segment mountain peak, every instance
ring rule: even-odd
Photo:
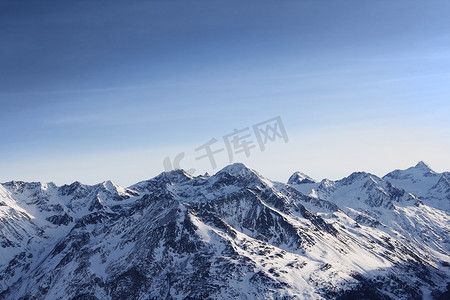
[[[178,183],[187,181],[192,179],[193,177],[185,171],[182,169],[175,169],[175,170],[164,172],[154,178],[169,180],[167,181],[172,182],[174,183],[176,182]]]
[[[114,182],[110,180],[107,180],[98,185],[109,191],[118,191],[123,189],[123,188]]]
[[[317,181],[305,174],[297,171],[289,178],[288,183],[289,184],[297,184],[312,183],[316,183]]]
[[[183,183],[188,181],[192,179],[193,177],[182,169],[175,169],[175,170],[163,172],[155,177],[148,180],[142,181],[128,187],[128,189],[140,192],[147,191],[152,188],[156,185],[161,184],[168,184]]]
[[[104,181],[100,184],[106,187],[113,187],[118,185],[113,182],[114,181],[109,180],[105,180],[107,181]]]
[[[429,167],[428,163],[427,165],[424,161],[419,161],[415,166],[414,168],[421,169],[429,171],[433,170]]]
[[[254,172],[255,171],[249,168],[249,167],[242,163],[233,163],[235,164],[231,164],[225,167],[217,173],[228,173],[231,175],[236,175],[246,171]]]

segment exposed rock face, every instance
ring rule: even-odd
[[[286,184],[272,182],[242,164],[228,166],[213,176],[193,177],[181,170],[165,173],[125,189],[109,181],[91,187],[78,182],[60,187],[53,184],[13,182],[0,184],[0,299],[307,299],[434,299],[448,295],[447,284],[450,280],[450,217],[445,207],[435,207],[435,203],[447,198],[449,173],[438,174],[420,162],[412,171],[395,171],[382,178],[363,172],[354,173],[342,180],[317,182],[302,173],[295,173]],[[418,196],[397,182],[419,183],[436,176],[436,182]]]

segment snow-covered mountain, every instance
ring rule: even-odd
[[[381,178],[360,171],[338,181],[323,180],[318,182],[299,171],[292,175],[287,184],[271,181],[242,164],[233,164],[215,174],[194,177],[181,170],[163,173],[152,179],[124,188],[110,181],[91,186],[77,182],[59,187],[54,184],[14,182],[0,184],[0,299],[449,299],[450,269],[450,255],[449,172],[438,174],[422,163],[403,171],[397,170]]]
[[[385,175],[383,179],[389,182],[412,193],[424,201],[427,205],[450,212],[450,172],[438,173],[434,171],[425,163],[421,161],[416,166],[403,170],[396,170]]]

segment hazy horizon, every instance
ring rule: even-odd
[[[262,176],[272,181],[277,182],[287,183],[290,176],[297,172],[300,172],[311,177],[318,182],[326,179],[335,181],[342,179],[351,175],[351,173],[358,172],[365,172],[377,176],[381,178],[391,172],[397,170],[403,170],[414,167],[421,162],[425,163],[429,168],[438,173],[449,172],[445,170],[437,171],[431,166],[425,162],[420,161],[415,164],[408,166],[404,168],[397,168],[390,170],[383,174],[375,174],[371,172],[364,170],[355,170],[342,177],[338,178],[323,177],[321,178],[315,178],[306,173],[305,173],[300,170],[295,171],[288,175],[288,177],[284,179],[280,179],[276,180],[270,177],[263,174],[256,169],[246,164],[243,164],[247,167],[257,172]],[[163,171],[160,173],[158,173],[147,178],[142,178],[134,182],[129,182],[125,184],[121,184],[121,183],[107,178],[96,182],[85,182],[78,180],[67,182],[44,181],[40,180],[34,181],[24,181],[26,182],[32,182],[53,183],[59,186],[65,185],[69,185],[75,182],[81,182],[82,184],[93,185],[99,184],[107,181],[111,181],[123,187],[128,187],[137,183],[154,178],[167,171]],[[206,175],[207,173],[212,176],[219,172],[228,166],[235,164],[239,164],[241,162],[235,162],[222,168],[218,169],[213,173],[204,172],[198,172],[192,175],[193,177]],[[24,180],[10,180],[5,182],[0,182],[0,184],[9,182],[14,181],[22,181]],[[186,169],[181,169],[182,170],[186,172]],[[174,169],[179,171],[180,169]]]

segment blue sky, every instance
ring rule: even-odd
[[[194,149],[213,138],[220,139],[235,129],[244,128],[280,115],[289,136],[289,142],[275,141],[263,152],[254,150],[250,157],[236,155],[236,161],[242,161],[270,178],[285,181],[293,171],[299,170],[319,179],[324,178],[338,179],[358,169],[381,175],[395,168],[405,168],[423,159],[438,171],[450,170],[450,84],[450,2],[442,1],[183,1],[74,1],[70,3],[58,1],[4,1],[0,2],[0,171],[0,181],[19,180],[54,181],[60,184],[78,180],[92,184],[109,178],[125,186],[163,172],[163,158],[186,152],[183,167],[214,173],[207,161],[195,160]],[[229,161],[218,157],[218,166],[223,168]]]

